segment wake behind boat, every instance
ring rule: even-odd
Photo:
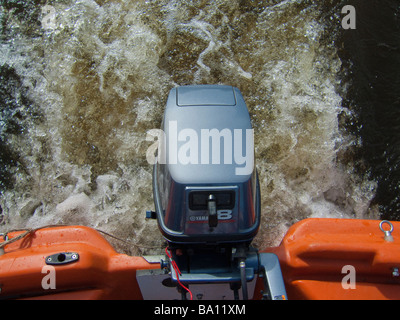
[[[161,130],[157,132],[157,154],[154,159],[153,188],[155,211],[148,211],[145,217],[157,219],[160,230],[166,241],[165,255],[157,256],[130,256],[118,253],[98,231],[84,226],[53,226],[32,230],[9,232],[2,237],[0,262],[1,298],[66,299],[256,299],[275,300],[300,299],[400,299],[399,284],[400,253],[399,248],[399,222],[343,219],[306,219],[292,226],[278,247],[255,249],[251,242],[259,230],[261,217],[260,188],[254,158],[254,147],[250,118],[244,99],[236,87],[216,85],[175,87],[170,92]]]

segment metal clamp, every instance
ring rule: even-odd
[[[4,241],[8,241],[9,240],[8,235],[7,233],[0,233],[0,237],[4,237],[3,238]]]
[[[264,279],[264,286],[266,290],[263,294],[263,299],[274,300],[287,300],[287,295],[283,278],[278,257],[272,253],[261,253],[259,256],[261,267],[262,274]]]
[[[390,234],[392,233],[394,229],[393,225],[390,221],[386,220],[384,220],[380,222],[379,227],[382,232],[384,232],[384,240],[388,242],[393,242],[394,240],[392,235]],[[390,230],[384,230],[383,226],[384,224],[388,224],[390,226]]]
[[[61,252],[46,257],[44,262],[48,265],[61,265],[70,263],[75,262],[79,260],[79,254],[74,252]]]

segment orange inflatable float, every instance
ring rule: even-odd
[[[149,291],[162,293],[162,289],[173,290],[165,280],[168,275],[160,267],[160,263],[144,257],[134,257],[118,253],[113,248],[97,230],[81,226],[55,226],[31,231],[21,231],[9,233],[0,243],[0,298],[5,299],[137,299],[150,298]],[[383,222],[372,220],[331,219],[306,219],[292,226],[287,233],[280,246],[263,250],[278,256],[287,293],[287,299],[400,299],[400,279],[399,275],[400,261],[400,222]],[[249,298],[258,299],[262,298],[263,280],[262,276],[258,274],[250,287]],[[153,281],[157,275],[164,276],[163,282]],[[170,299],[174,296],[168,295],[164,299]],[[147,277],[140,278],[145,273]],[[143,287],[143,281],[148,281]]]
[[[288,296],[292,299],[400,299],[400,273],[400,223],[371,220],[335,219],[306,219],[296,224],[290,228],[279,247],[267,250],[278,255]]]

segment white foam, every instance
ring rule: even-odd
[[[145,209],[153,209],[151,167],[145,160],[148,143],[145,139],[147,130],[159,127],[168,90],[193,79],[193,83],[222,82],[240,87],[249,106],[255,130],[255,147],[262,192],[262,223],[258,241],[264,245],[278,243],[290,224],[307,217],[368,217],[369,204],[374,194],[374,183],[340,165],[336,159],[342,151],[360,142],[357,137],[351,137],[339,130],[338,113],[351,116],[351,112],[343,107],[341,98],[336,89],[341,63],[334,49],[321,42],[325,27],[320,22],[318,3],[298,6],[299,0],[282,1],[275,5],[266,5],[263,13],[242,13],[238,2],[224,0],[207,3],[199,9],[179,1],[160,0],[148,2],[111,1],[101,6],[92,0],[54,4],[57,14],[57,27],[42,37],[30,38],[24,36],[0,45],[0,62],[15,68],[31,98],[45,114],[45,122],[32,123],[26,136],[10,136],[8,141],[20,153],[27,169],[16,172],[16,188],[4,193],[0,201],[7,224],[0,229],[64,222],[95,226],[127,238],[131,237],[146,245],[152,245],[161,239],[155,222],[144,221]],[[191,46],[184,48],[170,47],[177,29],[206,48],[192,58]],[[176,59],[175,52],[193,59],[194,69],[184,71],[186,59]],[[23,220],[19,212],[29,205],[42,204]],[[84,145],[98,151],[89,162]]]
[[[84,193],[79,193],[81,194],[72,195],[64,201],[56,206],[55,212],[57,216],[76,215],[75,214],[84,216],[89,215],[90,211],[93,207],[93,204],[88,196]]]

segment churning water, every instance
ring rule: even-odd
[[[149,248],[160,248],[163,242],[155,220],[145,221],[145,209],[154,209],[151,184],[152,167],[146,162],[146,152],[151,143],[146,140],[146,131],[160,126],[168,92],[173,86],[191,84],[230,84],[240,89],[248,105],[255,133],[256,162],[262,188],[262,224],[254,244],[259,246],[278,245],[289,225],[307,217],[379,218],[386,205],[375,200],[381,176],[370,168],[376,168],[364,146],[374,142],[363,138],[363,129],[370,118],[360,104],[374,102],[356,88],[363,79],[358,69],[365,62],[352,59],[362,57],[357,37],[363,30],[343,30],[341,9],[348,1],[270,0],[261,1],[247,0],[188,1],[168,0],[132,1],[124,0],[4,0],[1,5],[0,74],[0,147],[1,231],[52,224],[80,224],[98,228],[138,244],[141,251],[119,248],[134,254],[154,251]],[[393,29],[399,26],[399,5],[394,1],[371,1],[371,6],[387,6],[385,14],[393,18]],[[394,161],[387,164],[393,172],[400,172],[398,152],[388,153]],[[400,45],[382,41],[383,48],[398,56]],[[367,4],[354,2],[357,10]],[[393,130],[400,128],[392,118]],[[390,181],[398,188],[400,179]],[[399,203],[397,195],[390,199]],[[371,7],[368,12],[380,9]]]

